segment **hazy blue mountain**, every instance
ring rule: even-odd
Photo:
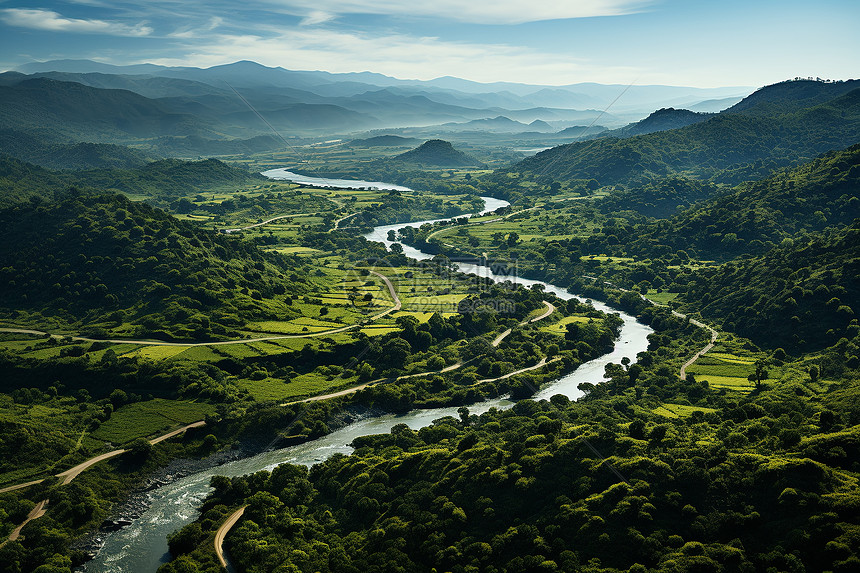
[[[530,123],[529,126],[530,129],[542,132],[548,131],[552,131],[553,128],[549,124],[542,120],[538,119]]]
[[[690,106],[702,101],[748,95],[752,89],[747,87],[701,88],[655,85],[633,86],[584,83],[559,86],[550,86],[505,82],[483,83],[451,77],[442,77],[427,81],[404,80],[370,72],[339,74],[316,71],[296,71],[244,61],[204,69],[189,67],[167,67],[148,64],[133,66],[115,66],[82,60],[60,60],[44,62],[36,62],[18,67],[20,72],[31,73],[56,71],[69,73],[142,74],[202,82],[222,89],[228,86],[289,88],[309,91],[324,97],[349,97],[380,88],[399,88],[406,95],[422,95],[439,103],[469,107],[500,107],[508,109],[545,108],[606,109],[612,104],[612,109],[628,112],[637,111],[644,114],[656,108],[681,105]]]
[[[595,135],[609,130],[606,127],[601,125],[578,125],[568,127],[556,133],[555,135],[565,137],[573,137],[578,138],[590,135]]]
[[[529,129],[529,125],[501,115],[493,118],[488,118],[478,119],[463,123],[448,123],[439,127],[447,131],[469,131],[474,130],[492,132],[502,132],[513,133],[525,131]]]
[[[728,98],[723,98],[700,101],[700,102],[682,106],[683,107],[692,111],[716,113],[724,110],[744,99],[741,97],[730,97]]]
[[[355,147],[404,147],[416,144],[420,140],[400,136],[387,134],[383,135],[375,136],[363,139],[356,139],[349,142],[349,145]]]
[[[43,137],[57,138],[67,141],[84,141],[122,143],[134,140],[173,136],[195,136],[211,140],[222,139],[226,136],[253,137],[257,135],[272,135],[270,126],[284,132],[320,130],[346,132],[379,126],[379,120],[372,116],[331,104],[316,104],[299,102],[283,97],[273,99],[258,95],[256,104],[249,104],[233,94],[208,94],[192,98],[182,97],[150,99],[128,90],[95,88],[77,83],[30,77],[10,86],[13,76],[7,76],[4,86],[0,81],[0,127],[33,132]]]
[[[8,128],[64,137],[70,140],[84,140],[98,142],[124,141],[137,138],[172,134],[176,135],[205,134],[215,137],[215,132],[201,119],[187,114],[177,113],[156,101],[126,90],[102,90],[70,82],[62,82],[45,78],[26,79],[15,85],[0,86],[0,128]]]
[[[62,59],[42,62],[33,62],[17,66],[17,70],[26,74],[51,71],[78,73],[96,73],[117,74],[121,73],[132,74],[154,74],[166,67],[153,64],[143,64],[119,66],[82,59]]]

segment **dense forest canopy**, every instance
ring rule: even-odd
[[[239,324],[239,319],[265,313],[264,301],[306,291],[303,278],[296,274],[297,263],[279,255],[265,254],[241,239],[204,231],[194,224],[180,222],[162,211],[119,195],[70,192],[61,200],[49,202],[38,199],[0,211],[2,243],[0,266],[5,286],[4,306],[7,313],[23,310],[68,316],[71,321],[93,322],[99,316],[108,324],[136,323],[140,335],[206,339],[225,334]]]

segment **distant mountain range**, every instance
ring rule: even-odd
[[[0,127],[35,131],[60,142],[89,141],[113,143],[170,136],[189,136],[215,140],[226,138],[248,139],[261,135],[273,135],[273,129],[287,137],[337,133],[346,134],[371,129],[446,125],[442,130],[483,130],[551,132],[600,119],[601,123],[615,128],[643,117],[656,108],[678,105],[709,105],[717,100],[729,105],[752,90],[748,87],[702,88],[666,86],[622,86],[585,83],[566,86],[547,86],[505,83],[486,84],[448,77],[428,81],[402,80],[374,73],[331,74],[326,72],[285,70],[245,61],[205,69],[151,65],[115,66],[84,60],[59,60],[26,64],[17,71],[0,74]],[[609,110],[605,111],[622,92],[623,96]],[[510,121],[508,126],[500,126],[501,117]]]
[[[420,140],[413,138],[408,138],[395,135],[380,135],[364,139],[356,139],[349,142],[348,145],[354,147],[408,147],[418,143]]]
[[[719,88],[702,88],[655,85],[633,86],[581,83],[562,86],[551,86],[505,82],[483,83],[451,77],[443,77],[428,81],[399,79],[371,72],[336,74],[318,71],[297,71],[268,67],[247,60],[205,69],[190,67],[167,67],[150,64],[117,66],[84,60],[55,60],[25,64],[17,69],[23,73],[63,72],[78,74],[100,74],[130,76],[149,76],[199,82],[229,90],[228,86],[291,88],[324,97],[349,97],[363,94],[376,88],[400,88],[391,92],[400,95],[424,95],[439,103],[476,108],[505,108],[515,110],[536,107],[554,107],[564,109],[604,109],[624,91],[615,108],[619,110],[645,112],[671,105],[686,107],[709,100],[745,96],[753,90],[747,86],[735,86]],[[152,93],[149,97],[165,97]]]

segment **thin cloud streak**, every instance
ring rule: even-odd
[[[404,2],[400,0],[269,0],[270,4],[279,7],[288,12],[303,14],[320,11],[330,14],[366,14],[411,17],[427,17],[444,20],[483,24],[517,24],[548,20],[624,15],[634,13],[656,2],[652,0],[589,0],[534,2],[524,2],[520,0],[436,0],[429,2]]]
[[[103,34],[121,36],[134,36],[139,37],[151,35],[154,30],[142,22],[133,26],[120,23],[94,19],[79,19],[67,18],[56,12],[50,10],[38,9],[9,8],[0,10],[0,18],[9,26],[56,32],[92,34]]]

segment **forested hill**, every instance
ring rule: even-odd
[[[654,112],[644,119],[621,128],[607,133],[606,136],[617,137],[628,137],[679,128],[708,120],[716,114],[710,113],[693,112],[685,109],[664,108]]]
[[[834,149],[842,149],[860,142],[860,80],[841,83],[803,82],[803,90],[798,91],[779,84],[756,91],[753,105],[746,100],[706,121],[678,129],[647,134],[623,139],[607,138],[556,147],[526,159],[509,168],[498,171],[489,178],[490,183],[504,184],[509,173],[517,173],[526,178],[547,184],[552,181],[595,180],[601,185],[640,183],[675,174],[733,184],[766,176],[774,169],[797,164]]]
[[[32,197],[52,197],[55,192],[62,190],[68,185],[67,178],[62,175],[28,163],[0,154],[0,207],[28,200]]]
[[[860,80],[852,80],[841,82],[825,82],[808,80],[782,82],[760,88],[736,104],[726,109],[723,113],[743,113],[753,115],[779,115],[822,104],[860,88]]]
[[[849,225],[860,216],[860,144],[843,151],[832,152],[801,166],[783,171],[764,180],[743,184],[731,192],[706,201],[667,220],[642,225],[631,232],[627,246],[628,252],[650,257],[669,251],[686,250],[690,255],[705,259],[727,260],[745,254],[760,254],[787,238],[802,232],[820,231],[832,225]],[[610,197],[606,202],[617,210],[625,207]]]
[[[228,333],[267,305],[279,303],[286,291],[293,294],[305,292],[303,281],[283,256],[265,254],[249,243],[237,238],[204,231],[143,203],[131,201],[120,195],[71,192],[66,198],[51,202],[35,200],[0,210],[0,281],[4,314],[18,309],[47,316],[61,324],[94,325],[127,335],[187,339],[211,339]],[[289,307],[281,311],[289,315]]]
[[[11,157],[50,169],[92,169],[115,168],[135,168],[146,164],[150,159],[145,153],[126,147],[110,144],[81,143],[71,144],[47,143],[29,134],[9,129],[0,129],[0,149]]]
[[[653,420],[643,398],[626,397],[570,402],[559,394],[550,401],[521,401],[509,410],[442,418],[416,432],[400,423],[387,434],[357,438],[352,456],[336,455],[310,468],[287,464],[239,478],[213,477],[214,491],[201,508],[201,518],[170,537],[171,552],[179,558],[159,568],[159,573],[219,570],[210,549],[213,532],[237,506],[247,505],[243,518],[226,539],[231,558],[239,570],[254,573],[282,570],[342,573],[376,573],[430,571],[638,573],[808,571],[855,572],[856,494],[845,486],[855,478],[845,469],[857,451],[857,428],[821,433],[802,442],[794,423],[810,428],[817,408],[789,392],[806,390],[796,382],[784,391],[705,411],[685,420]],[[659,382],[647,381],[649,395]]]
[[[173,198],[211,190],[220,185],[231,183],[247,183],[266,180],[262,175],[251,173],[243,169],[231,166],[216,159],[209,159],[197,161],[184,161],[176,159],[164,159],[138,168],[125,170],[95,170],[76,173],[76,181],[80,184],[102,189],[111,189],[134,194],[142,194],[160,198]]]
[[[0,206],[12,204],[38,195],[44,198],[53,198],[54,193],[65,191],[71,186],[87,190],[108,190],[151,197],[157,200],[170,200],[196,193],[215,190],[222,185],[234,185],[264,181],[262,176],[227,164],[215,159],[192,161],[169,159],[152,162],[132,169],[115,168],[78,171],[52,171],[0,154]],[[97,145],[96,148],[114,147]]]
[[[477,160],[454,148],[450,142],[442,140],[430,140],[425,142],[417,148],[396,156],[394,159],[407,163],[412,163],[431,166],[438,166],[451,167],[473,165],[479,164]]]
[[[856,314],[860,306],[860,219],[850,227],[791,239],[763,256],[696,271],[684,285],[683,299],[697,306],[705,317],[722,321],[724,329],[748,337],[764,347],[800,351],[819,350],[835,344],[842,338],[849,340],[856,337],[858,330]],[[854,347],[854,364],[856,368],[856,347]],[[851,360],[851,353],[843,359]]]

